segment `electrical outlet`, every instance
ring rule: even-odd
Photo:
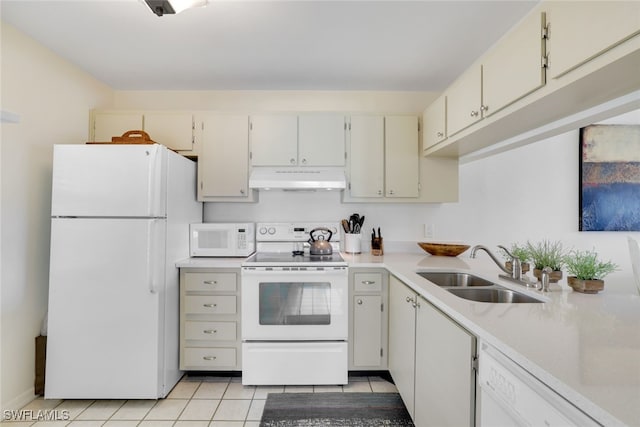
[[[434,224],[424,224],[424,237],[427,238],[434,238],[435,231],[435,227]]]

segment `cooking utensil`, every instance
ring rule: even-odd
[[[319,227],[310,231],[310,238],[308,242],[310,245],[310,255],[331,255],[333,248],[329,242],[333,234],[328,228],[324,227]],[[322,234],[316,237],[314,233],[322,231],[329,234],[325,240],[325,236]]]
[[[341,223],[343,228],[345,232],[346,233],[350,233],[350,226],[347,220],[346,219],[342,219]]]

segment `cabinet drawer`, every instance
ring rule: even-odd
[[[185,291],[221,291],[234,292],[238,289],[236,284],[237,280],[236,273],[185,273]]]
[[[236,363],[236,348],[184,348],[184,366],[219,368],[220,367],[235,367]]]
[[[210,322],[188,321],[185,324],[185,339],[190,340],[226,341],[235,341],[237,337],[237,326],[236,322]]]
[[[369,291],[373,291],[382,292],[382,273],[354,273],[354,289],[356,292]]]
[[[236,305],[236,296],[222,296],[217,295],[213,296],[185,296],[185,310],[186,314],[234,314],[237,312]]]

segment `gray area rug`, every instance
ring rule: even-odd
[[[260,427],[326,426],[365,426],[369,427],[390,426],[413,426],[411,419],[398,393],[339,393],[272,393],[268,394],[260,424]]]

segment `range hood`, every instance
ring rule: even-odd
[[[249,187],[253,189],[266,190],[271,190],[271,189],[300,191],[311,190],[342,190],[346,188],[346,180],[343,168],[324,169],[306,168],[269,168],[257,167],[252,170],[249,181]]]

